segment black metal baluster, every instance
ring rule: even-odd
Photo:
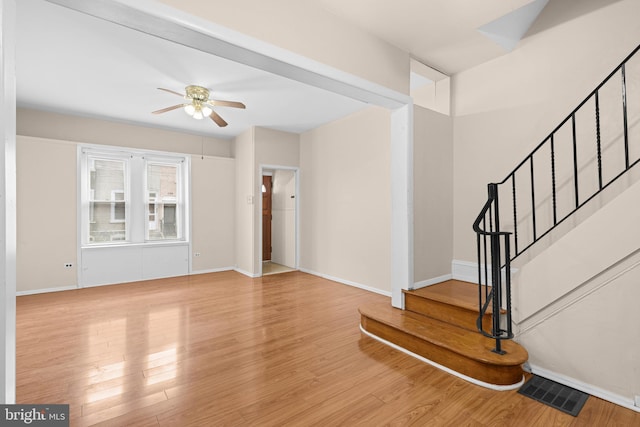
[[[516,172],[512,173],[512,183],[513,205],[514,228],[514,241],[515,251],[516,257],[518,254],[518,242],[517,219],[516,195],[515,173]]]
[[[556,192],[556,185],[555,162],[555,156],[554,137],[553,133],[550,138],[551,158],[552,185],[552,198],[553,216],[554,226],[557,225],[557,215]]]
[[[572,125],[573,147],[573,158],[574,178],[575,200],[575,204],[576,210],[579,206],[579,197],[578,176],[577,153],[577,143],[576,128],[575,113],[573,113],[571,117],[572,117]]]
[[[622,93],[623,115],[624,138],[625,158],[625,170],[629,169],[630,162],[629,161],[629,151],[628,134],[627,111],[626,88],[626,77],[625,64],[623,63],[621,67]]]
[[[507,337],[510,338],[513,336],[512,325],[512,313],[511,290],[511,277],[510,258],[510,254],[509,237],[505,235],[505,254],[506,252],[505,261],[505,285],[507,312],[506,310],[507,333]]]
[[[483,236],[484,240],[484,269],[485,277],[484,275],[485,281],[485,301],[487,300],[488,296],[488,263],[489,261],[487,253],[487,236],[486,234]],[[486,213],[483,219],[483,230],[486,230]]]
[[[600,119],[599,100],[599,93],[597,90],[595,93],[595,104],[596,122],[597,154],[598,176],[599,184],[599,188],[601,191],[603,187],[602,170],[601,145]]]
[[[537,241],[536,222],[536,210],[535,195],[534,174],[534,170],[533,155],[530,155],[530,165],[531,185],[531,189],[532,211],[533,233],[533,242]]]

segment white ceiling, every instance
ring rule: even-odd
[[[19,0],[17,18],[16,73],[18,106],[140,124],[230,139],[253,125],[299,133],[339,118],[366,107],[364,103],[339,95],[126,28],[41,0]],[[152,111],[183,102],[182,98],[156,89],[162,87],[181,93],[188,84],[200,85],[211,89],[211,98],[244,102],[246,110],[220,107],[216,110],[230,125],[221,129],[210,120],[195,121],[180,109],[153,116]]]
[[[127,122],[230,139],[253,125],[294,132],[303,132],[367,107],[365,103],[158,38],[108,22],[41,0],[19,0],[17,4],[17,94],[18,106]],[[408,52],[418,60],[448,74],[456,73],[505,54],[506,50],[476,30],[536,0],[394,0],[307,0],[309,7],[320,7]],[[230,123],[227,128],[219,128],[210,120],[195,121],[179,109],[153,116],[150,112],[182,102],[181,98],[156,89],[162,87],[181,93],[189,83],[209,87],[213,98],[245,102],[247,110],[220,107],[217,112]],[[535,33],[618,0],[550,0],[527,34]]]

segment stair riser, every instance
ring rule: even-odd
[[[425,358],[454,370],[467,376],[487,383],[499,385],[513,385],[521,381],[523,373],[521,365],[492,365],[470,359],[461,354],[453,352],[388,325],[377,321],[366,316],[361,316],[361,324],[365,330],[381,338],[393,343]]]
[[[471,331],[477,331],[476,322],[478,314],[467,309],[409,294],[405,294],[405,310],[411,311],[425,316],[452,324]],[[483,324],[484,330],[491,330],[491,316],[487,314],[483,318]]]

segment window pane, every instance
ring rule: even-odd
[[[176,239],[181,238],[178,222],[179,212],[178,202],[179,198],[178,189],[179,165],[156,164],[150,163],[147,166],[147,209],[148,215],[147,240]]]
[[[90,183],[89,196],[89,240],[94,243],[126,240],[125,164],[125,160],[117,160],[89,158],[89,179]]]

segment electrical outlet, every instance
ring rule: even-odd
[[[639,407],[640,407],[640,395],[636,395],[634,401],[634,406]]]
[[[71,268],[73,267],[73,263],[65,263],[64,266],[64,268]]]
[[[198,257],[202,254],[199,252],[195,252],[194,255],[196,257]]]

